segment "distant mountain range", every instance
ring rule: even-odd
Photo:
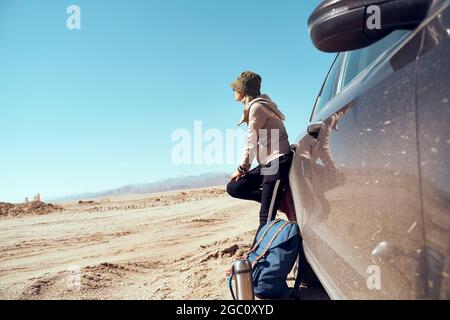
[[[229,180],[229,173],[209,173],[196,176],[188,176],[176,178],[171,178],[151,183],[126,185],[122,187],[96,192],[83,193],[50,199],[48,201],[58,202],[107,197],[111,197],[125,195],[146,194],[186,189],[211,187],[215,186],[226,185]]]

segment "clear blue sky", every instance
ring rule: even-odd
[[[321,53],[313,47],[308,37],[307,18],[319,1],[225,0],[132,0],[128,1],[100,0],[44,0],[40,1],[0,0],[0,201],[17,202],[40,191],[43,199],[88,191],[98,191],[127,184],[150,182],[170,177],[220,171],[232,171],[235,165],[174,165],[171,161],[171,133],[178,128],[193,129],[194,120],[202,120],[205,128],[233,129],[241,116],[242,106],[234,101],[229,83],[245,70],[254,70],[263,76],[263,92],[270,94],[287,116],[286,125],[292,141],[305,129],[313,103],[334,55]],[[67,8],[71,3],[81,7],[81,30],[66,29]]]

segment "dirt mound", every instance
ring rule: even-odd
[[[181,299],[230,299],[226,273],[234,260],[239,259],[250,249],[257,223],[257,203],[240,201],[224,195],[224,190],[216,190],[205,190],[181,191],[141,197],[115,198],[101,206],[129,204],[139,204],[153,197],[174,205],[144,210],[112,210],[104,213],[74,212],[63,203],[64,212],[49,215],[0,218],[0,258],[2,266],[0,274],[0,299],[120,299]],[[170,201],[195,198],[180,205]],[[83,207],[92,205],[73,203],[74,206]]]
[[[106,262],[84,267],[79,269],[79,288],[69,288],[71,273],[66,270],[52,275],[48,274],[34,279],[23,289],[20,299],[32,300],[51,299],[111,299],[118,298],[123,299],[124,292],[127,298],[136,299],[181,299],[185,300],[212,299],[230,299],[225,272],[234,260],[241,259],[250,248],[248,244],[253,236],[253,231],[240,236],[223,240],[200,246],[196,253],[182,256],[178,258],[162,261],[150,260],[122,263],[114,263]]]
[[[226,192],[224,188],[210,188],[208,189],[197,189],[185,191],[173,191],[162,194],[156,194],[133,200],[117,198],[105,199],[99,202],[91,200],[89,201],[80,200],[75,203],[68,203],[64,204],[64,209],[74,212],[102,212],[114,210],[136,210],[160,207],[165,207],[177,204],[181,204],[194,201],[198,201],[213,198],[226,197]]]
[[[155,290],[150,294],[156,299],[177,299],[188,300],[211,299],[231,299],[228,289],[227,280],[225,273],[229,268],[233,261],[244,258],[245,254],[250,250],[250,244],[254,235],[253,231],[237,237],[228,238],[205,245],[200,246],[199,250],[195,254],[187,255],[169,262],[165,268],[164,288],[170,288],[162,293],[161,290]],[[172,289],[177,287],[177,291]]]
[[[150,286],[150,282],[153,274],[157,271],[163,271],[164,263],[159,261],[143,261],[145,262],[121,263],[121,264],[105,262],[97,265],[87,266],[79,269],[77,273],[69,270],[59,272],[53,275],[48,274],[38,278],[33,278],[31,282],[25,287],[19,299],[24,300],[59,299],[114,299],[114,292],[118,292],[129,289],[135,291],[134,286],[138,284],[138,289],[143,290]],[[134,296],[135,300],[140,296]]]
[[[43,215],[51,213],[64,210],[62,207],[48,203],[49,204],[39,201],[32,202],[21,204],[16,204],[0,202],[0,217],[11,216],[36,215]]]

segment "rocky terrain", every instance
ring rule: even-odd
[[[60,212],[64,210],[62,206],[51,204],[47,204],[41,201],[35,201],[22,204],[14,204],[10,203],[0,202],[0,217],[13,217],[31,215],[44,215],[56,212]]]
[[[258,220],[258,204],[236,200],[226,195],[223,187],[170,192],[157,194],[69,202],[56,205],[33,203],[22,205],[2,204],[2,217],[0,221],[0,299],[230,299],[225,273],[234,259],[241,257],[249,248]]]
[[[231,299],[225,274],[234,260],[239,259],[249,250],[258,224],[259,204],[233,199],[225,194],[224,188],[208,188],[144,195],[75,201],[53,205],[41,203],[22,205],[2,204],[2,215],[0,219],[0,299],[181,299]]]

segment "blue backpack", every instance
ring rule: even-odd
[[[297,223],[279,219],[270,222],[260,230],[257,236],[257,241],[255,245],[247,255],[252,264],[253,270],[252,276],[255,295],[259,298],[266,299],[271,299],[278,298],[289,295],[289,290],[286,282],[288,274],[290,273],[295,263],[299,253],[300,244],[299,229]]]

